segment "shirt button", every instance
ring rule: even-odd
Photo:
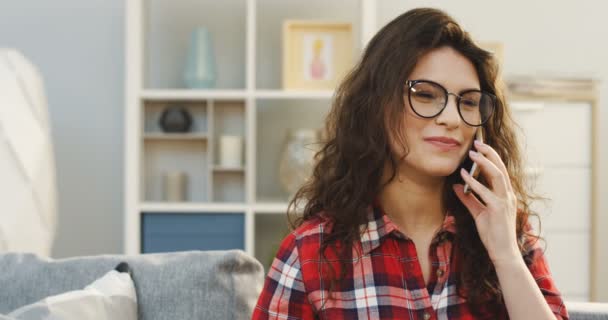
[[[444,272],[442,269],[437,269],[436,273],[439,278],[443,276]]]
[[[428,312],[424,312],[423,317],[424,320],[429,320],[431,318],[431,314]]]

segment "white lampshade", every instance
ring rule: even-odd
[[[9,49],[0,49],[0,178],[0,241],[0,252],[5,251],[30,252],[48,256],[52,247],[56,224],[57,198],[55,164],[46,99],[42,80],[37,70],[25,57],[15,50]]]

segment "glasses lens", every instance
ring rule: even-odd
[[[485,123],[489,118],[493,112],[494,106],[494,100],[490,94],[474,91],[463,94],[461,97],[459,105],[460,112],[464,121],[470,125],[476,126]]]
[[[438,114],[442,110],[445,105],[446,99],[446,93],[442,88],[432,83],[424,82],[418,82],[410,88],[410,102],[412,107],[417,114],[424,117],[432,117]]]

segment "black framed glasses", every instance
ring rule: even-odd
[[[468,125],[477,127],[482,125],[488,121],[493,113],[496,106],[496,96],[489,93],[474,89],[464,91],[459,94],[449,92],[441,85],[429,80],[408,80],[406,83],[409,103],[413,111],[419,116],[425,118],[433,118],[437,116],[444,110],[447,105],[449,95],[453,95],[456,99],[458,112],[462,120]]]

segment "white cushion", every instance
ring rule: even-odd
[[[25,320],[80,320],[84,319],[99,320],[137,320],[137,298],[134,284],[130,275],[113,270],[83,289],[64,293],[46,298],[36,303],[19,308],[4,317],[0,316],[2,320],[16,319]]]

